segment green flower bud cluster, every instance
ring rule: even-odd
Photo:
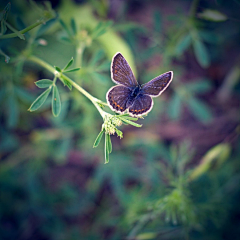
[[[108,114],[107,114],[104,119],[104,122],[102,126],[102,129],[104,129],[106,133],[111,134],[109,135],[114,135],[116,132],[118,136],[122,137],[122,132],[115,127],[120,126],[122,125],[122,121],[118,118],[115,116]]]

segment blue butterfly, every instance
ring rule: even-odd
[[[107,91],[106,97],[109,107],[114,111],[118,113],[122,113],[127,112],[132,116],[137,117],[144,115],[151,111],[153,106],[153,102],[152,97],[156,97],[160,95],[168,87],[172,80],[173,76],[173,72],[171,71],[165,73],[153,79],[146,84],[140,85],[135,78],[131,69],[125,58],[119,52],[114,55],[112,60],[111,69],[111,75],[112,81],[118,85],[114,86]]]

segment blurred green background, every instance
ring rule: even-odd
[[[62,1],[55,0],[44,7],[43,2],[17,1],[1,1],[0,72],[0,239],[35,239],[39,240],[88,239],[240,239],[240,143],[239,139],[240,61],[240,1],[206,0],[155,1],[139,0],[122,1],[118,0]],[[94,96],[105,102],[105,94],[113,84],[110,75],[111,58],[117,52],[121,52],[128,61],[141,84],[171,69],[174,73],[173,82],[161,96],[154,99],[154,107],[146,118],[138,120],[142,128],[122,125],[123,139],[112,136],[113,150],[108,164],[104,164],[103,142],[96,148],[91,148],[101,128],[102,119],[95,107],[88,99],[75,89],[70,90],[57,81],[62,103],[62,109],[59,117],[52,117],[50,96],[40,109],[34,112],[27,111],[31,104],[42,91],[33,83],[41,79],[52,79],[53,75],[45,68],[28,60],[29,56],[36,56],[50,64],[62,68],[73,57],[75,67],[82,67],[79,71],[67,75]],[[40,21],[46,22],[21,35],[18,31]],[[15,33],[17,37],[5,39],[3,34]],[[79,58],[79,49],[84,50]]]

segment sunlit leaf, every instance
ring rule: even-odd
[[[61,102],[60,97],[57,86],[55,84],[53,87],[52,103],[52,112],[54,117],[56,117],[60,114],[61,108]]]
[[[213,147],[209,150],[207,152],[203,157],[199,164],[195,167],[191,173],[190,177],[190,180],[193,180],[199,177],[203,174],[207,172],[213,164],[214,160],[218,166],[219,165],[220,165],[229,158],[230,153],[231,149],[229,144],[223,143],[222,143]]]
[[[206,20],[218,22],[225,21],[227,20],[227,16],[224,14],[216,10],[208,9],[205,10],[201,13],[198,14],[198,17]]]

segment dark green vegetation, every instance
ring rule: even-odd
[[[240,0],[197,1],[149,1],[145,0],[133,1],[62,1],[44,4],[25,1],[0,2],[0,9],[0,159],[0,239],[36,240],[83,239],[240,239],[240,189],[240,143],[239,138],[240,62]],[[105,94],[113,84],[110,78],[110,61],[115,52],[121,52],[128,61],[141,84],[167,71],[174,71],[174,77],[170,87],[159,97],[154,99],[154,107],[147,117],[138,120],[125,115],[116,117],[105,104]]]

